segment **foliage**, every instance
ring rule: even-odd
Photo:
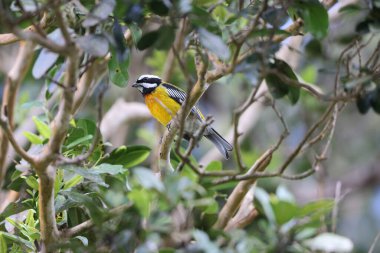
[[[335,85],[327,92],[321,92],[326,87],[316,87],[317,71],[313,67],[305,68],[300,73],[277,54],[282,42],[294,35],[307,35],[312,37],[304,49],[310,54],[320,55],[323,41],[329,32],[329,19],[326,7],[319,1],[243,1],[189,0],[167,1],[154,0],[142,1],[103,0],[99,1],[37,1],[19,0],[1,8],[7,31],[14,33],[27,26],[34,27],[40,16],[46,15],[47,25],[39,27],[47,34],[32,42],[40,45],[30,65],[25,71],[26,76],[43,87],[43,97],[19,106],[30,113],[36,107],[39,113],[31,116],[34,129],[22,132],[30,144],[28,153],[24,154],[18,150],[21,160],[9,168],[4,188],[22,193],[19,199],[9,204],[0,215],[0,252],[36,252],[47,247],[48,251],[103,252],[304,252],[312,251],[349,252],[354,249],[350,239],[332,232],[332,212],[339,200],[321,199],[302,204],[297,203],[293,195],[287,188],[280,185],[276,189],[252,188],[260,177],[282,177],[286,179],[302,179],[314,173],[326,155],[335,126],[337,114],[348,101],[355,100],[359,112],[365,114],[371,109],[380,114],[380,84],[378,78],[378,53],[357,67],[351,60],[360,54],[360,49],[348,56],[341,54]],[[122,89],[135,80],[129,80],[136,50],[148,53],[148,63],[155,73],[165,73],[166,59],[173,58],[178,62],[166,79],[184,86],[188,83],[213,83],[223,77],[222,83],[227,83],[241,73],[249,84],[251,96],[234,112],[234,132],[235,164],[213,161],[203,167],[189,154],[196,145],[191,140],[186,150],[177,143],[168,162],[177,171],[157,171],[147,158],[156,159],[152,146],[131,143],[117,147],[103,140],[100,131],[104,91],[109,82]],[[267,151],[248,149],[240,151],[238,126],[240,117],[250,105],[260,99],[271,105],[284,130],[274,146],[268,140],[264,146],[271,146]],[[288,133],[287,123],[275,104],[299,106],[321,113],[292,152],[278,157],[275,153]],[[240,186],[246,190],[240,200],[245,199],[252,210],[249,222],[218,225],[231,197]],[[349,41],[347,53],[378,24],[378,3],[374,1],[369,11],[370,15],[357,25],[356,40]],[[291,164],[298,168],[294,159],[317,142],[322,144],[311,152],[315,158],[310,171],[306,170],[294,176],[284,173]],[[4,135],[10,140],[15,124],[2,107],[1,124]],[[88,118],[76,113],[91,97],[95,97],[96,108]],[[54,218],[53,224],[58,232],[55,238],[48,240],[45,211]],[[45,210],[46,189],[51,182],[52,210]],[[244,208],[242,202],[238,202],[229,214],[229,223]],[[349,5],[339,11],[353,13],[362,10],[361,6]],[[262,79],[266,81],[269,92],[257,97]],[[328,106],[312,104],[309,95],[328,103]],[[199,99],[208,86],[200,87]],[[79,99],[81,88],[85,91],[84,98]],[[227,170],[227,166],[235,166],[237,171]],[[339,72],[341,65],[346,67],[346,72]],[[22,38],[32,41],[26,32]],[[290,29],[286,22],[293,24],[295,28]],[[76,87],[82,82],[89,86]],[[283,103],[284,96],[290,100]]]

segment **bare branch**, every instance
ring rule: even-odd
[[[208,64],[203,61],[203,59],[198,61],[197,66],[197,73],[198,79],[191,92],[187,97],[184,103],[179,111],[176,116],[172,119],[171,124],[170,130],[168,129],[165,131],[160,149],[160,159],[166,163],[167,168],[172,169],[169,158],[171,145],[178,130],[180,126],[180,122],[184,122],[184,120],[188,115],[190,113],[191,109],[197,102],[206,90],[205,83],[205,77],[207,69]],[[161,163],[160,167],[163,165]]]
[[[256,179],[252,179],[250,180],[242,181],[238,183],[238,184],[231,193],[222,209],[219,213],[217,221],[214,225],[214,228],[219,229],[224,229],[233,216],[236,212],[241,202],[251,187],[256,181]],[[256,160],[255,164],[252,167],[249,172],[252,173],[255,171],[263,171],[269,164],[271,160],[272,155],[272,151],[269,150],[263,154],[260,158]]]
[[[20,45],[16,60],[13,66],[8,73],[3,94],[3,97],[0,115],[0,119],[2,130],[0,133],[0,186],[2,185],[6,171],[6,157],[8,150],[8,139],[15,149],[24,159],[32,164],[34,164],[33,160],[20,146],[15,139],[13,133],[14,109],[15,111],[16,98],[19,88],[32,62],[35,44],[31,42],[27,42]]]
[[[5,133],[6,138],[7,138],[12,145],[16,152],[25,160],[33,166],[35,165],[35,161],[34,157],[30,156],[22,147],[20,147],[15,139],[13,134],[7,117],[2,113],[0,115],[0,125],[2,129]],[[7,140],[2,140],[5,141]],[[7,151],[6,149],[5,152]]]

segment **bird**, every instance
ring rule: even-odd
[[[140,76],[132,86],[133,87],[138,89],[144,97],[145,103],[153,117],[163,125],[170,129],[171,120],[177,113],[186,99],[187,95],[184,91],[170,83],[163,82],[161,78],[155,75],[145,74]],[[207,126],[204,132],[203,136],[214,144],[225,159],[229,159],[231,152],[233,148],[230,143],[223,138],[215,129],[210,126]],[[189,140],[193,133],[205,122],[205,118],[200,110],[195,105],[191,110],[191,111],[185,122],[184,133],[184,139]]]

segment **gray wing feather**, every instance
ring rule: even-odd
[[[181,105],[182,105],[185,100],[187,96],[187,94],[183,91],[176,87],[170,84],[166,83],[162,83],[161,85],[162,85],[167,89],[169,96]],[[198,112],[199,111],[197,107],[195,105],[191,110],[191,112],[195,114],[195,116],[196,114],[198,119],[202,120],[202,118]]]

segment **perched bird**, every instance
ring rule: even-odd
[[[142,94],[145,100],[145,102],[153,117],[159,121],[163,125],[169,127],[172,119],[176,114],[185,100],[187,95],[184,91],[171,84],[162,81],[160,77],[152,75],[141,75],[132,86],[138,89]],[[205,131],[203,136],[212,142],[226,159],[230,158],[228,153],[232,151],[232,146],[217,132],[212,127],[208,126]],[[184,138],[189,140],[189,136],[197,130],[205,119],[200,110],[194,105],[185,123],[185,131]]]

